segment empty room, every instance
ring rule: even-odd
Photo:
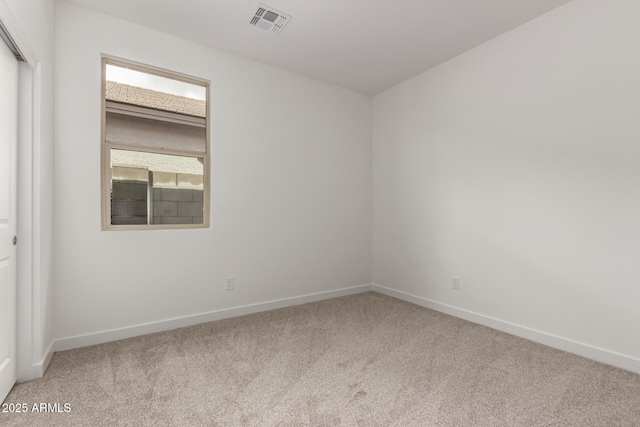
[[[0,0],[0,426],[640,426],[640,3],[636,0],[329,0],[316,2],[287,0]]]

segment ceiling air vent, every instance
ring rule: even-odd
[[[291,18],[291,16],[282,13],[264,4],[258,3],[255,8],[253,17],[250,22],[251,25],[275,34],[279,33]]]

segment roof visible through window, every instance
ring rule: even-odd
[[[106,80],[128,85],[175,95],[204,101],[206,98],[206,88],[202,86],[163,77],[127,68],[117,66],[110,64],[106,64]]]

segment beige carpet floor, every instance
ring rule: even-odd
[[[43,379],[16,385],[4,403],[27,403],[30,411],[33,403],[70,403],[71,413],[0,413],[0,426],[458,426],[640,426],[640,375],[617,369],[376,293],[366,293],[241,317],[80,349],[56,353]]]

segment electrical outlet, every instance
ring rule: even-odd
[[[454,290],[460,290],[460,278],[456,277],[452,277],[451,282],[451,288]]]
[[[226,290],[229,291],[234,290],[235,286],[235,279],[232,277],[230,277],[226,279]]]

